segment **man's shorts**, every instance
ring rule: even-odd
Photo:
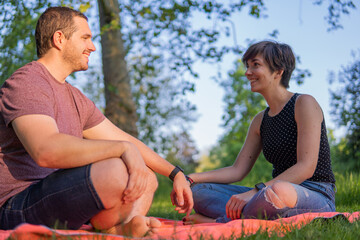
[[[104,207],[91,181],[90,174],[91,164],[86,166],[76,168],[59,170],[51,174],[45,178],[29,186],[28,188],[8,199],[0,209],[0,229],[12,229],[22,223],[27,223],[41,225],[45,225],[52,228],[73,229],[77,229],[90,220],[94,216],[105,208]]]

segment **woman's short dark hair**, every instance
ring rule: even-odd
[[[261,41],[250,46],[242,57],[242,61],[246,64],[248,60],[255,58],[260,53],[264,59],[269,66],[271,72],[279,70],[283,70],[282,78],[281,79],[281,83],[285,88],[289,88],[289,82],[292,73],[295,68],[295,57],[292,50],[290,46],[286,44],[279,43],[272,41]]]
[[[77,29],[76,28],[73,19],[75,16],[83,18],[87,21],[87,17],[82,13],[73,9],[66,7],[49,7],[39,18],[37,24],[35,32],[35,36],[37,52],[37,56],[40,58],[45,55],[48,50],[52,47],[52,38],[55,32],[59,30],[63,32],[66,39],[69,39],[72,35]]]

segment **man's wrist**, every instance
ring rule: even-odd
[[[173,181],[174,181],[175,176],[180,172],[184,173],[183,172],[185,171],[181,168],[182,167],[176,166],[172,171],[169,176],[170,180]]]
[[[187,175],[184,174],[184,172],[184,171],[181,167],[177,166],[176,166],[170,174],[169,176],[170,180],[174,181],[174,180],[176,176],[179,172],[182,172],[184,175],[186,180],[190,183],[190,187],[191,186],[195,183],[193,179]]]

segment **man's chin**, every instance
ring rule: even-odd
[[[75,71],[84,71],[88,70],[89,66],[88,68],[88,65],[82,65],[82,66],[78,68],[79,69]]]
[[[79,71],[84,71],[88,70],[88,65],[87,67],[83,67],[75,69],[74,69],[72,73],[81,72]]]

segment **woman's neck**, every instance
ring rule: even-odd
[[[274,116],[278,114],[284,107],[293,95],[294,93],[291,92],[284,88],[280,88],[278,91],[274,91],[270,92],[267,94],[263,94],[264,97],[269,107],[270,108],[269,113],[270,116]]]

